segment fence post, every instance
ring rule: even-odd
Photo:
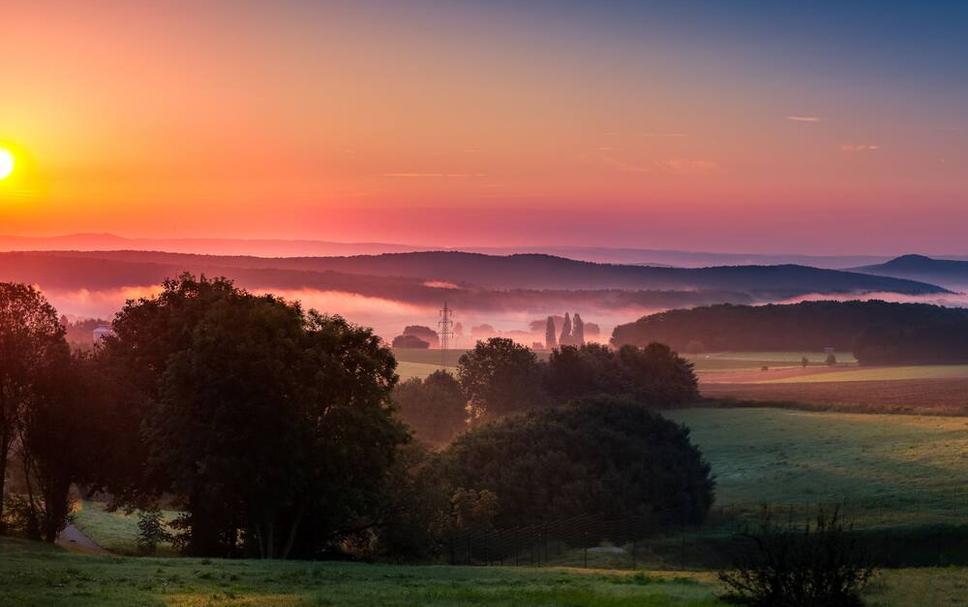
[[[632,566],[632,570],[636,569],[636,542],[634,539],[632,542],[631,552]]]

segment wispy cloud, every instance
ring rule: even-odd
[[[714,161],[698,159],[676,158],[658,161],[652,161],[642,164],[629,162],[603,153],[600,157],[602,161],[621,172],[630,173],[668,173],[680,175],[693,174],[707,174],[718,173],[722,171],[721,165]]]
[[[842,144],[840,147],[841,151],[854,153],[859,152],[875,151],[880,149],[880,145],[864,144]]]
[[[642,137],[653,138],[681,138],[688,136],[684,133],[676,132],[648,132],[642,134]]]
[[[678,174],[705,174],[721,172],[722,168],[717,162],[713,161],[697,159],[680,159],[672,159],[659,163],[660,167],[667,172]]]
[[[807,115],[790,115],[785,118],[788,120],[796,122],[809,123],[815,123],[819,122],[823,119],[819,116]]]
[[[389,178],[460,178],[483,177],[487,175],[480,173],[441,173],[407,172],[399,172],[395,173],[383,173],[382,176]]]

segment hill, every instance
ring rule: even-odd
[[[646,316],[632,323],[616,326],[611,343],[643,345],[656,340],[683,351],[821,351],[828,347],[853,352],[861,364],[935,363],[968,361],[968,310],[923,304],[903,304],[880,301],[819,301],[787,305],[741,306],[724,304],[684,310],[674,310]]]
[[[700,289],[745,292],[765,300],[793,297],[810,293],[835,293],[888,292],[909,295],[945,293],[944,289],[931,284],[904,279],[794,265],[762,266],[726,266],[699,268],[680,268],[594,263],[541,254],[522,254],[502,256],[446,251],[399,253],[334,257],[297,257],[275,258],[243,256],[221,256],[137,251],[61,252],[6,253],[0,256],[21,255],[23,260],[55,255],[63,264],[81,263],[66,260],[98,260],[136,264],[162,265],[187,269],[210,267],[228,271],[237,269],[349,274],[442,281],[449,286],[471,286],[495,289],[544,289],[691,290]],[[142,271],[151,272],[149,266],[141,265]]]
[[[882,264],[870,265],[855,268],[854,271],[871,274],[924,281],[930,282],[953,288],[968,288],[968,261],[944,259],[937,259],[921,255],[911,254],[898,257]]]

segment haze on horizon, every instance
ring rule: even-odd
[[[0,183],[0,234],[29,235],[109,232],[131,237],[274,238],[460,246],[588,245],[723,251],[834,254],[965,253],[963,230],[968,223],[968,83],[968,6],[958,2],[747,3],[545,2],[360,2],[286,2],[285,10],[257,2],[130,3],[113,0],[84,4],[44,0],[5,7],[0,29],[0,146],[17,156],[16,171]]]

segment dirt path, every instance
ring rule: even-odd
[[[111,553],[96,543],[72,524],[69,524],[58,536],[55,543],[60,546],[72,551],[88,554],[103,555],[110,555]]]

